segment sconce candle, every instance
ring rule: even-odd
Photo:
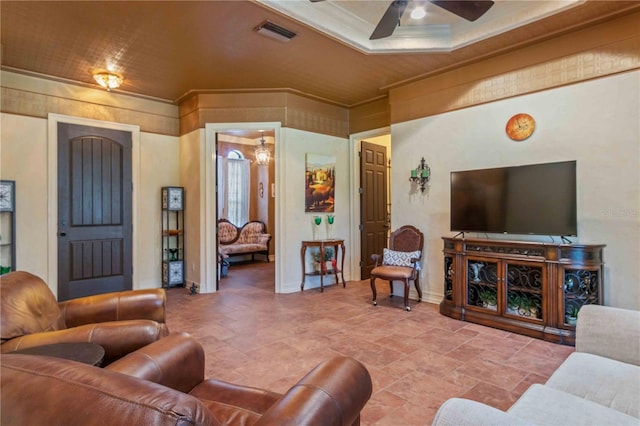
[[[424,192],[427,184],[430,178],[430,169],[423,156],[420,162],[420,164],[416,169],[412,169],[410,175],[411,176],[409,180],[414,184],[419,185],[421,192]]]

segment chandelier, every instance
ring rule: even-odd
[[[258,165],[268,165],[270,158],[270,153],[269,149],[265,146],[264,132],[263,131],[260,141],[260,145],[256,146],[255,153],[256,160]]]

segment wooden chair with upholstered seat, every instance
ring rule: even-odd
[[[418,302],[420,302],[422,297],[422,293],[419,282],[419,262],[422,256],[422,252],[424,244],[424,235],[416,228],[410,225],[405,225],[392,232],[389,242],[389,248],[385,248],[382,255],[376,254],[372,255],[372,259],[375,265],[371,273],[370,283],[373,295],[373,306],[377,305],[377,295],[375,281],[377,278],[389,281],[390,289],[390,297],[393,297],[393,281],[402,281],[404,284],[404,303],[406,311],[411,311],[409,304],[409,297],[410,281],[413,281],[419,297]]]

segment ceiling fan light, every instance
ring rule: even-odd
[[[107,89],[107,91],[117,88],[121,85],[123,80],[122,77],[116,74],[107,72],[100,72],[93,75],[96,82],[101,86]]]
[[[424,7],[417,7],[412,10],[410,15],[411,19],[418,20],[424,18],[426,15],[426,11]]]

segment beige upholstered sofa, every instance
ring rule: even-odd
[[[218,226],[219,252],[225,257],[237,255],[251,255],[253,260],[255,260],[255,254],[260,254],[265,256],[267,263],[269,260],[269,246],[271,238],[270,234],[266,233],[266,226],[263,222],[257,221],[250,221],[241,227],[237,227],[226,219],[219,219]]]
[[[519,425],[523,424],[544,425],[640,425],[640,312],[594,305],[585,305],[580,309],[576,333],[576,349],[554,373],[544,385],[533,384],[507,412],[502,411],[474,401],[456,398],[448,400],[441,406],[434,419],[433,425]]]

